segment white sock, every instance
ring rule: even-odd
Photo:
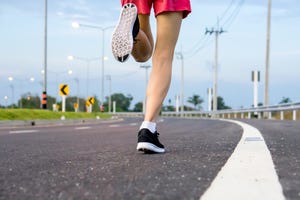
[[[149,130],[151,131],[149,132],[155,133],[156,131],[156,123],[155,122],[143,121],[143,122],[140,127],[140,130],[144,128],[148,129]]]

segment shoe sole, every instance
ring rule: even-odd
[[[165,149],[157,147],[157,146],[151,143],[145,142],[139,142],[137,145],[137,150],[139,151],[143,151],[145,153],[164,153],[165,151]]]
[[[118,24],[115,29],[112,35],[112,52],[116,60],[121,61],[119,62],[124,62],[128,59],[130,54],[131,54],[133,47],[133,39],[132,32],[133,28],[137,15],[137,8],[134,4],[130,3],[124,5],[121,11],[121,12]]]

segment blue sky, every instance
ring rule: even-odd
[[[206,101],[202,106],[206,109],[207,102],[207,88],[212,87],[214,56],[214,37],[204,34],[206,27],[211,28],[215,26],[218,18],[220,19],[220,27],[227,31],[219,36],[219,66],[218,95],[223,97],[227,105],[234,108],[249,107],[253,104],[253,86],[251,80],[251,70],[261,70],[261,81],[259,85],[259,102],[263,102],[266,41],[267,0],[192,0],[192,13],[183,22],[180,36],[177,47],[177,51],[183,50],[185,73],[185,100],[194,94],[200,95]],[[75,21],[86,24],[97,25],[104,27],[115,25],[118,19],[120,6],[119,1],[73,0],[50,0],[48,4],[48,87],[47,91],[49,95],[58,97],[58,83],[66,83],[70,84],[70,95],[76,95],[76,85],[74,79],[78,77],[80,84],[80,96],[87,97],[87,64],[79,60],[67,61],[67,55],[89,58],[101,57],[102,51],[102,32],[96,29],[83,28],[75,29],[70,24]],[[14,86],[14,100],[18,99],[21,93],[29,92],[40,95],[42,89],[43,49],[43,26],[44,0],[0,0],[0,104],[5,104],[4,95],[9,96],[8,105],[11,101],[12,91],[10,85]],[[300,2],[296,0],[273,0],[272,7],[270,66],[270,104],[276,104],[284,97],[288,97],[294,102],[300,102],[300,38]],[[105,61],[105,75],[110,75],[112,79],[112,93],[119,92],[132,95],[135,103],[143,100],[145,87],[145,70],[140,68],[141,64],[135,62],[131,59],[123,65],[115,61],[110,50],[110,37],[112,29],[106,31],[104,44],[105,48],[104,54],[109,59]],[[101,60],[91,62],[89,69],[89,95],[101,95]],[[181,78],[181,61],[175,58],[173,65],[173,78],[165,104],[170,100],[174,104],[176,95],[180,94]],[[152,12],[151,22],[153,33],[155,37],[155,19]],[[105,80],[105,96],[108,96],[108,82]],[[8,76],[15,77],[13,82],[8,81]],[[70,69],[74,72],[71,76],[66,72]],[[29,81],[29,77],[35,77],[34,83]],[[151,65],[150,61],[144,64]]]

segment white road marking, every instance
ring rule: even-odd
[[[235,123],[242,126],[244,132],[242,137],[235,150],[206,191],[199,200],[242,200],[264,200],[268,199],[277,200],[283,200],[285,199],[282,188],[277,176],[271,155],[261,134],[257,129],[247,124],[241,122],[230,120],[225,120],[227,121]]]
[[[132,126],[136,126],[138,124],[136,123],[131,123],[128,125]]]
[[[108,126],[112,128],[119,127],[120,127],[120,124],[112,124],[114,125],[110,125]]]
[[[91,129],[91,127],[76,127],[75,130],[82,130]]]
[[[15,134],[28,133],[32,133],[39,132],[39,130],[19,130],[15,131],[9,131],[9,134]]]

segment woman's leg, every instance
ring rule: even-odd
[[[138,16],[139,20],[140,28],[139,32],[137,36],[134,40],[134,44],[132,52],[132,56],[134,57],[137,62],[145,62],[150,59],[151,55],[152,57],[153,47],[153,38],[150,25],[150,17],[149,15],[139,14]]]
[[[157,36],[156,40],[155,47],[152,59],[152,70],[149,81],[147,89],[146,111],[144,121],[156,122],[161,108],[161,106],[168,91],[170,85],[172,70],[172,63],[174,52],[180,29],[182,20],[182,12],[165,12],[157,15]]]

